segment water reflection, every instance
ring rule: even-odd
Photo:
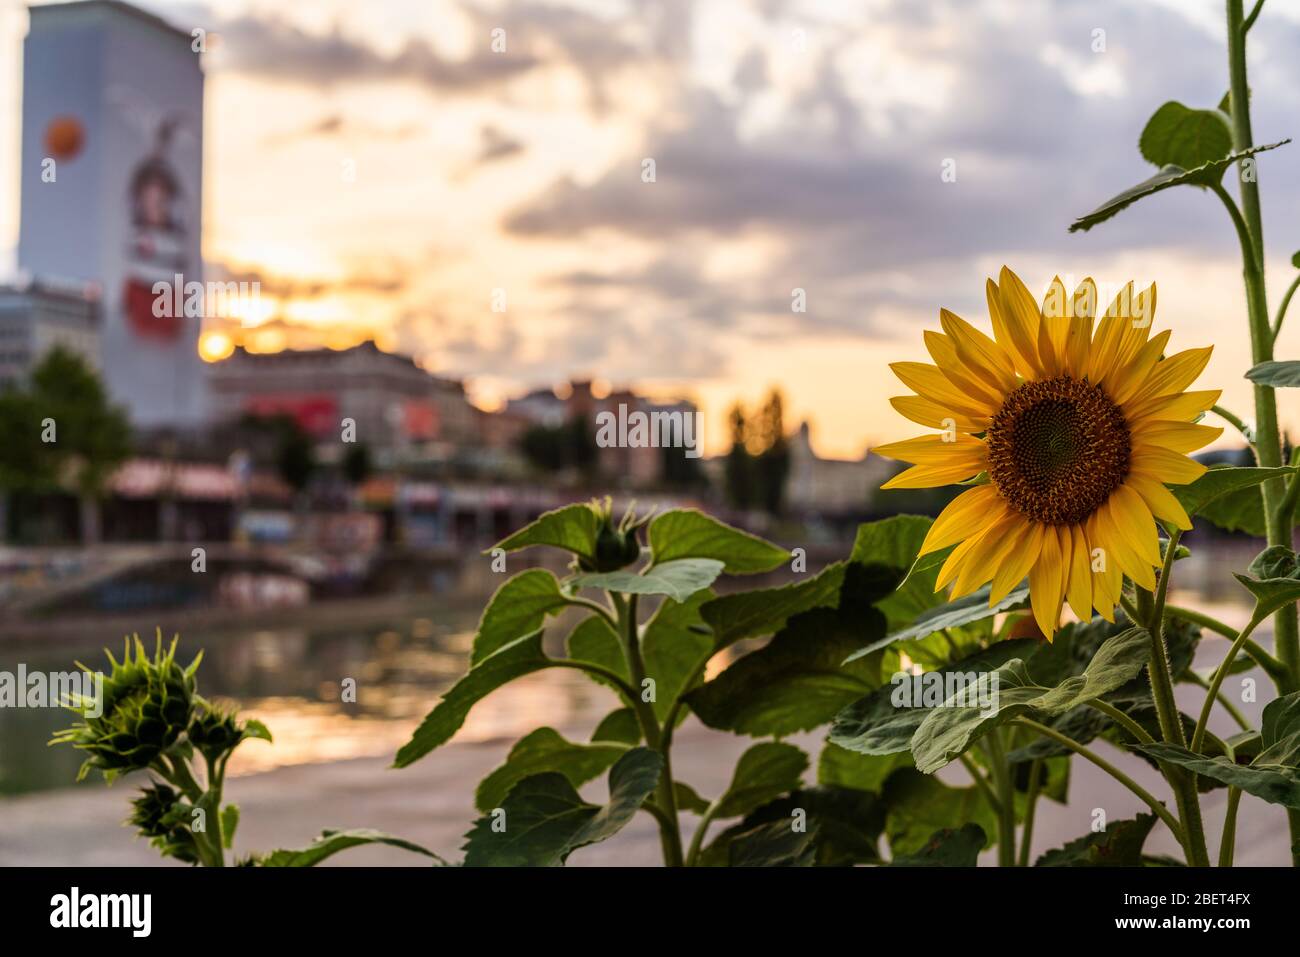
[[[199,691],[208,699],[235,701],[247,716],[263,720],[273,732],[274,745],[251,740],[240,748],[228,771],[235,776],[280,766],[396,753],[437,699],[465,671],[479,608],[430,608],[428,615],[396,620],[380,620],[363,627],[226,631],[206,629],[182,636],[179,659],[186,663],[202,648],[205,654],[199,674]],[[519,681],[475,706],[457,740],[480,740],[522,734],[539,723],[566,724],[609,705],[609,695],[574,672],[552,668]],[[14,794],[72,785],[82,757],[71,748],[45,746],[53,732],[70,724],[70,714],[62,709],[0,709],[0,793]],[[0,670],[14,671],[22,661],[29,671],[69,671],[75,658],[97,668],[103,661],[102,640],[54,644],[0,643]],[[341,701],[343,680],[355,680],[356,702]]]

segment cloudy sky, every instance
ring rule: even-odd
[[[886,363],[924,357],[921,336],[943,305],[986,327],[983,282],[1005,262],[1040,291],[1057,272],[1069,283],[1092,274],[1105,291],[1129,279],[1160,284],[1158,324],[1173,326],[1176,348],[1213,343],[1217,352],[1201,382],[1249,417],[1248,356],[1236,239],[1218,202],[1188,187],[1149,199],[1088,234],[1067,234],[1070,220],[1153,171],[1135,150],[1144,121],[1166,99],[1212,108],[1227,87],[1220,0],[820,0],[521,0],[213,0],[206,4],[152,0],[142,5],[186,30],[209,30],[203,247],[211,275],[261,279],[266,311],[233,331],[253,348],[347,344],[363,337],[418,356],[428,368],[464,377],[482,405],[577,374],[698,399],[706,410],[710,446],[719,447],[727,404],[782,386],[791,419],[811,419],[818,450],[843,457],[913,431],[886,403],[900,389]],[[1256,142],[1300,135],[1300,2],[1270,0],[1250,39]],[[10,262],[16,240],[19,68],[25,9],[12,0],[0,9],[0,266]],[[1295,274],[1288,261],[1300,244],[1300,144],[1261,157],[1272,303]],[[1300,314],[1279,342],[1282,358],[1300,353]],[[807,312],[791,311],[793,289],[806,290]],[[506,312],[491,311],[493,289],[505,290]],[[1299,399],[1282,416],[1300,429]],[[505,52],[491,50],[495,29],[505,30]],[[646,160],[654,160],[654,182],[642,181]]]

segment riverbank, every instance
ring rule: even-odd
[[[393,770],[388,757],[292,766],[229,780],[226,796],[241,806],[241,821],[234,845],[237,853],[305,845],[323,828],[375,827],[414,841],[457,862],[464,835],[477,815],[471,802],[476,783],[503,760],[513,740],[504,738],[481,742],[452,743],[407,769]],[[114,786],[66,789],[0,800],[0,866],[155,866],[162,863],[154,851],[122,824],[132,790],[129,779]],[[1087,833],[1099,808],[1110,821],[1125,819],[1144,809],[1133,795],[1094,767],[1077,760],[1072,767],[1071,806],[1040,801],[1034,840],[1034,856]],[[715,733],[691,720],[681,728],[674,752],[674,773],[709,798],[725,789],[736,758],[752,743],[750,739]],[[1284,840],[1285,818],[1279,809],[1246,795],[1240,806],[1236,861],[1238,865],[1284,866],[1290,862]],[[641,815],[609,842],[582,849],[570,861],[575,866],[649,866],[661,863],[657,831],[649,815]],[[393,848],[378,846],[352,849],[329,862],[337,866],[423,864],[420,858]],[[1159,793],[1159,776],[1141,761],[1105,745],[1106,753],[1141,783]],[[1225,790],[1203,795],[1207,832],[1217,837],[1223,817]],[[1173,837],[1159,827],[1147,842],[1148,854],[1177,854]],[[589,800],[604,801],[605,783],[597,780],[581,789]],[[806,734],[793,740],[815,756],[820,737]],[[939,775],[953,784],[965,783],[960,769],[947,768]],[[693,829],[698,819],[683,813],[683,827]],[[575,726],[564,733],[578,738],[584,729]]]

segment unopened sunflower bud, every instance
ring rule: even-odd
[[[149,657],[137,635],[133,643],[128,639],[121,663],[106,651],[112,667],[103,684],[101,713],[94,717],[92,708],[84,704],[73,709],[82,715],[82,721],[56,734],[50,743],[68,743],[90,754],[77,776],[80,781],[92,769],[100,769],[109,781],[118,775],[149,767],[165,750],[174,745],[191,723],[195,699],[195,674],[201,654],[185,669],[175,662],[176,639],[164,653],[160,637],[154,656]]]
[[[195,711],[194,718],[188,730],[189,740],[200,753],[210,760],[214,761],[233,749],[244,737],[243,729],[239,724],[233,711],[220,709],[203,703]]]

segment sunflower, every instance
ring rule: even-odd
[[[881,487],[926,488],[975,480],[936,518],[920,550],[920,555],[955,546],[939,572],[936,591],[952,583],[954,599],[991,582],[990,606],[998,602],[1028,576],[1033,615],[1045,636],[1053,636],[1065,600],[1080,620],[1091,620],[1093,609],[1112,622],[1125,575],[1142,588],[1153,589],[1161,557],[1155,519],[1189,530],[1190,518],[1166,485],[1192,482],[1206,470],[1187,455],[1214,440],[1223,430],[1194,422],[1219,398],[1220,391],[1185,391],[1206,366],[1213,348],[1194,349],[1163,358],[1169,330],[1150,336],[1156,301],[1155,285],[1135,297],[1129,282],[1094,328],[1098,290],[1088,278],[1069,296],[1059,278],[1054,279],[1040,308],[1020,279],[1006,267],[986,288],[993,338],[946,310],[939,312],[943,333],[925,331],[925,342],[935,364],[899,362],[890,367],[915,394],[893,398],[890,404],[908,419],[942,432],[874,448],[880,455],[914,464]]]

